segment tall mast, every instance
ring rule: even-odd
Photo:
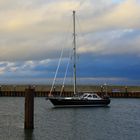
[[[76,32],[75,27],[75,11],[73,11],[73,45],[74,59],[74,63],[73,67],[74,77],[74,94],[76,94],[76,35],[75,30]]]

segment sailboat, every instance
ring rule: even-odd
[[[75,11],[73,11],[73,45],[74,61],[73,70],[74,74],[73,78],[74,76],[73,96],[69,97],[55,96],[54,96],[50,93],[49,97],[47,99],[51,101],[51,102],[54,106],[55,107],[82,107],[99,106],[106,106],[110,103],[110,99],[108,95],[107,94],[101,97],[98,94],[94,93],[85,92],[81,94],[80,92],[80,95],[77,91],[76,84],[77,86],[76,75],[76,40],[75,19]],[[79,95],[81,96],[76,96]]]

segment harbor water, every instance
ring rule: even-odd
[[[0,140],[119,140],[140,140],[140,99],[111,99],[111,104],[107,107],[100,107],[78,108],[53,108],[52,104],[48,101],[46,101],[44,97],[35,98],[34,105],[34,126],[35,126],[34,130],[24,130],[24,97],[0,97]]]

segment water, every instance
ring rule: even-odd
[[[101,108],[97,107],[85,108],[68,108],[56,109],[52,108],[52,104],[44,98],[35,98],[35,128],[33,131],[29,130],[24,131],[24,98],[16,97],[0,97],[0,140],[119,140],[139,140],[140,136],[140,99],[113,99],[109,107]]]

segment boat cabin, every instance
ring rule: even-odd
[[[97,100],[101,99],[101,97],[100,97],[95,93],[85,93],[80,97],[83,99],[94,100],[92,99]]]

